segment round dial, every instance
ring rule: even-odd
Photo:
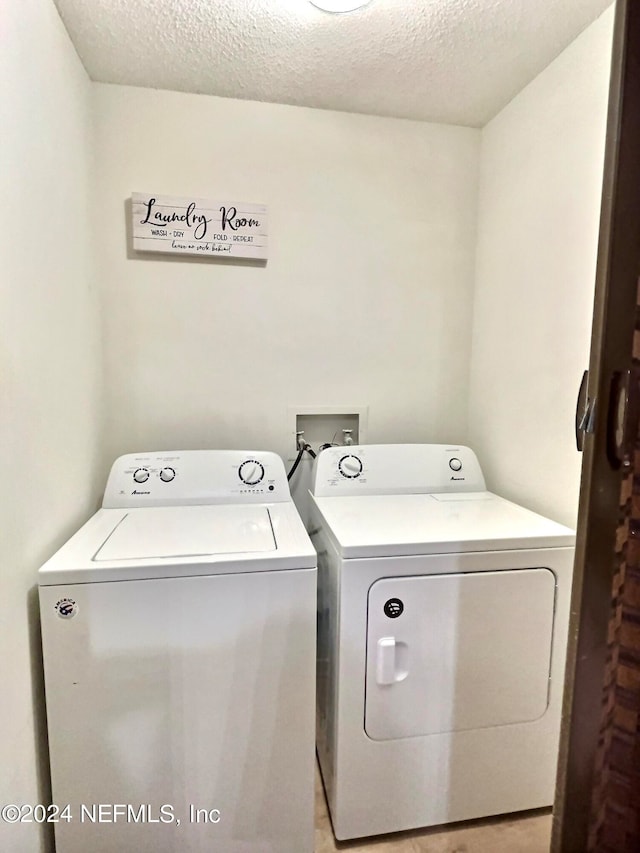
[[[453,471],[457,472],[462,469],[462,463],[460,459],[454,457],[449,460],[449,466]]]
[[[175,477],[176,473],[174,469],[170,467],[164,467],[160,472],[160,479],[164,482],[168,482],[172,481]]]
[[[261,482],[264,476],[264,468],[260,462],[250,459],[242,463],[239,468],[239,476],[243,483],[250,485],[256,485]]]
[[[133,473],[133,478],[135,482],[140,484],[146,482],[149,478],[149,473],[148,469],[144,468],[139,468]]]
[[[359,477],[363,469],[363,464],[360,458],[349,453],[341,458],[338,463],[338,469],[341,475],[346,478],[353,479]]]

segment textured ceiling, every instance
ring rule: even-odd
[[[58,9],[90,77],[97,81],[467,125],[482,126],[610,4],[610,0],[373,0],[363,9],[339,16],[320,11],[306,0],[56,0]]]

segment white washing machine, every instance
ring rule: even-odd
[[[319,605],[317,707],[317,748],[335,836],[346,839],[548,806],[553,802],[574,547],[574,532],[488,492],[475,454],[466,447],[438,445],[377,445],[324,450],[318,457],[313,475],[310,532],[318,553]]]
[[[39,583],[53,801],[63,810],[55,827],[57,853],[311,853],[313,849],[316,590],[316,555],[292,501],[283,464],[276,454],[262,452],[194,451],[127,455],[114,462],[101,509],[40,570]]]

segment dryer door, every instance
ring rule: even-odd
[[[369,590],[368,609],[365,728],[370,739],[383,740],[505,725],[535,720],[544,714],[548,703],[556,577],[546,568],[379,579]]]

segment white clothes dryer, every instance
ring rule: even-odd
[[[283,462],[273,452],[187,451],[127,455],[113,463],[101,509],[39,571],[39,584],[53,801],[68,812],[55,825],[57,853],[310,853],[314,847],[314,713],[315,697],[316,555],[291,499]]]
[[[318,552],[319,588],[317,715],[317,749],[335,835],[347,839],[547,806],[553,802],[563,685],[574,544],[573,531],[488,492],[475,454],[467,447],[439,445],[371,445],[327,449],[318,456],[312,482],[310,534]]]

